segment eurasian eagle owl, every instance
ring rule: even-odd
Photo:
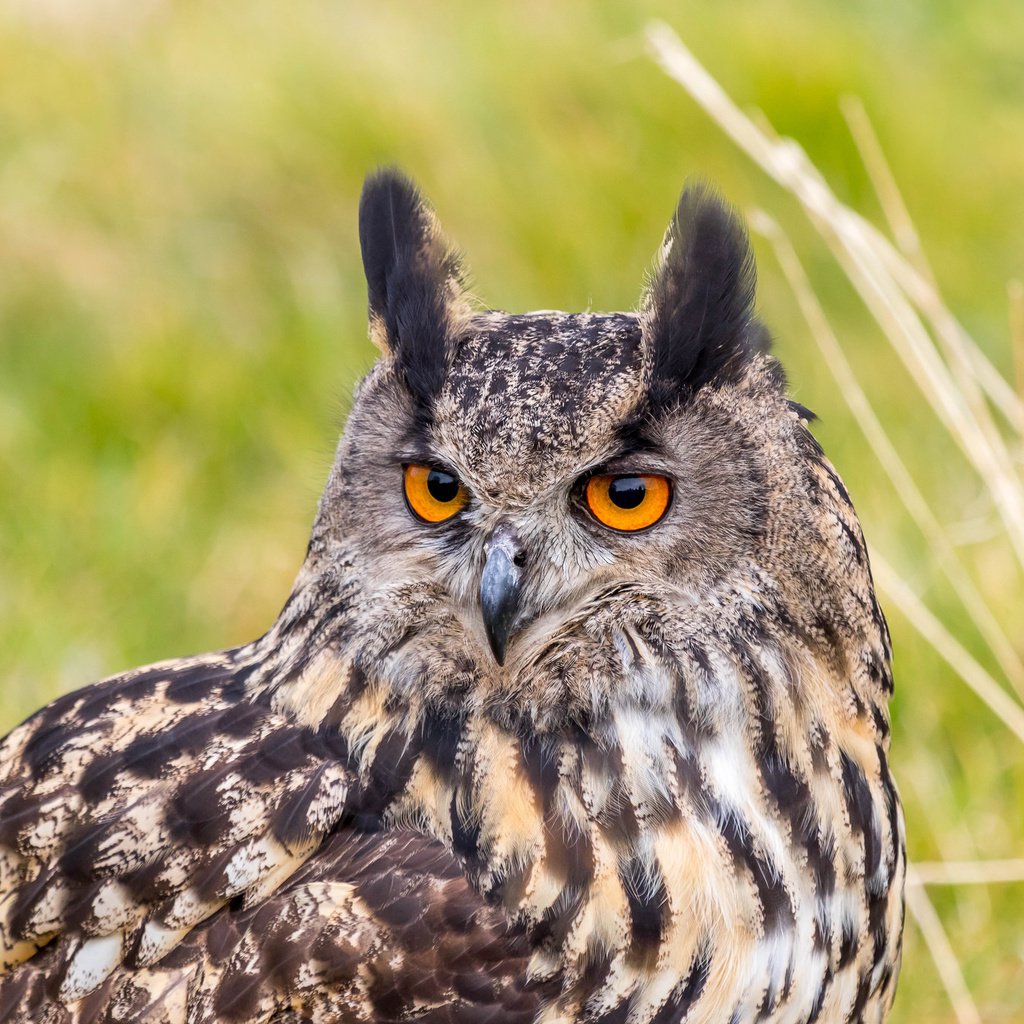
[[[684,191],[638,313],[475,312],[432,214],[405,177],[383,170],[365,184],[359,221],[372,335],[382,357],[358,388],[294,590],[268,634],[244,647],[135,670],[59,698],[10,734],[0,750],[0,1020],[56,1022],[599,1022],[609,1024],[881,1021],[891,1003],[899,962],[904,864],[901,812],[888,765],[890,648],[857,518],[844,486],[808,430],[809,412],[791,401],[753,310],[755,269],[739,219],[705,189]]]

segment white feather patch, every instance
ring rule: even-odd
[[[156,920],[149,920],[143,929],[139,945],[138,960],[141,965],[148,965],[154,963],[176,946],[181,939],[189,932],[188,928],[171,928]]]
[[[72,1002],[90,993],[108,977],[121,961],[122,953],[122,934],[117,932],[111,935],[95,937],[84,941],[71,960],[59,992],[60,999],[65,1002]]]

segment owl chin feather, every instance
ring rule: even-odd
[[[358,390],[293,592],[267,635],[238,649],[141,668],[62,697],[7,736],[0,751],[0,1019],[254,1021],[737,1022],[882,1021],[890,1005],[899,967],[905,861],[902,816],[889,765],[890,645],[856,514],[841,480],[809,432],[807,411],[791,402],[753,310],[755,274],[739,218],[704,188],[684,192],[638,313],[472,312],[461,287],[460,262],[415,187],[392,170],[370,177],[359,214],[372,335],[383,357]],[[417,514],[407,467],[421,484],[443,483]],[[590,502],[595,478],[619,510]],[[662,502],[649,517],[632,514],[651,493]]]

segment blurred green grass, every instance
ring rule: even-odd
[[[843,200],[877,218],[873,195],[836,105],[842,93],[859,94],[872,117],[949,302],[1000,368],[1011,375],[1004,282],[1020,275],[1024,232],[1024,7],[1015,3],[814,4],[807,0],[556,4],[251,2],[247,4],[0,2],[0,472],[0,726],[7,728],[59,692],[139,663],[242,642],[266,629],[289,590],[354,381],[371,362],[354,214],[363,174],[380,162],[398,162],[419,180],[469,259],[477,292],[492,306],[511,308],[631,308],[684,178],[708,177],[737,205],[769,208],[793,235],[849,353],[895,440],[943,521],[995,523],[980,488],[789,198],[766,180],[644,55],[639,31],[650,16],[668,20],[737,100],[763,109],[779,130],[800,140]],[[897,658],[894,759],[906,801],[911,854],[923,859],[1021,856],[1024,839],[1024,751],[897,615],[891,615]],[[822,415],[816,432],[851,487],[871,542],[883,549],[979,659],[989,660],[885,481],[818,356],[767,246],[760,243],[761,301],[798,398]],[[1024,886],[931,892],[986,1022],[1024,1019]],[[910,924],[895,1022],[953,1020],[920,938]],[[998,532],[966,552],[1013,637],[1024,634],[1024,598]]]

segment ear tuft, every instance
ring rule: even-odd
[[[706,386],[737,381],[752,357],[766,348],[767,334],[754,317],[756,273],[747,233],[737,213],[704,185],[687,185],[669,226],[656,270],[641,307],[651,363],[650,392],[656,403],[671,403]]]
[[[359,210],[359,231],[364,269],[367,281],[371,338],[384,350],[392,355],[413,396],[428,406],[442,385],[461,318],[468,312],[463,296],[459,257],[444,239],[432,210],[406,175],[393,168],[383,168],[368,176],[364,185]]]

